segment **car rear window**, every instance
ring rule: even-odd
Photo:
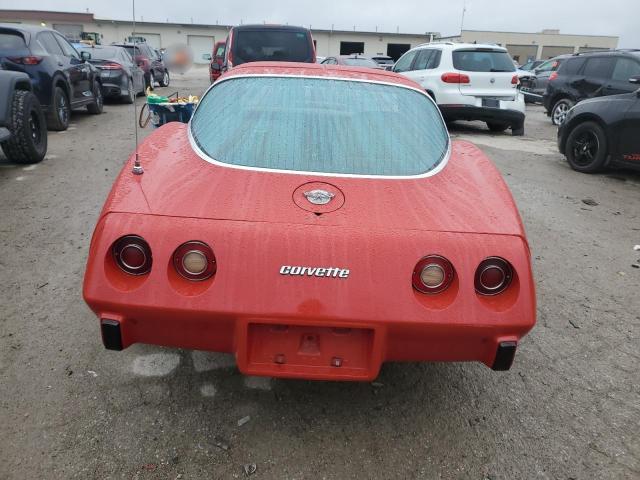
[[[239,30],[234,33],[233,48],[233,61],[234,65],[250,62],[261,61],[280,61],[303,62],[313,62],[313,53],[309,36],[306,31],[286,30],[265,29],[263,30]]]
[[[26,47],[23,37],[17,33],[0,33],[0,51],[9,51],[24,50]]]
[[[488,49],[460,49],[452,51],[453,65],[457,70],[475,72],[515,72],[515,66],[508,53],[504,51]]]
[[[119,47],[104,47],[102,48],[83,48],[80,50],[85,51],[90,53],[92,59],[101,60],[107,60],[116,59],[118,56]]]
[[[372,60],[365,58],[344,58],[344,64],[350,66],[355,66],[375,68],[378,67],[378,64]]]
[[[202,152],[215,161],[238,166],[294,171],[375,176],[411,176],[423,174],[437,167],[445,158],[449,141],[447,130],[436,106],[425,94],[405,87],[357,81],[300,77],[256,77],[234,77],[215,84],[202,99],[191,121],[191,131],[193,139]]]

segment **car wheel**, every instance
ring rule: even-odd
[[[103,98],[100,85],[98,81],[94,80],[92,92],[94,97],[94,101],[88,105],[87,104],[87,109],[89,113],[94,114],[101,114],[103,110]]]
[[[145,83],[145,93],[147,89],[153,90],[153,82],[152,78],[153,78],[151,73],[147,74],[146,73],[144,77]]]
[[[561,126],[564,122],[569,111],[576,103],[567,98],[558,100],[552,109],[551,115],[552,123],[557,126]]]
[[[10,113],[10,124],[11,138],[1,144],[2,149],[9,160],[18,163],[29,164],[41,162],[47,151],[47,128],[44,114],[37,98],[32,92],[19,90],[14,92]]]
[[[512,136],[523,136],[525,132],[524,125],[524,121],[523,123],[516,125],[511,126],[512,132]]]
[[[503,132],[507,129],[509,125],[507,124],[491,122],[487,122],[488,129],[492,132],[497,132],[495,133]]]
[[[133,79],[129,78],[127,82],[128,82],[127,87],[127,95],[123,95],[121,98],[122,102],[127,104],[131,104],[135,101],[136,95],[135,91],[134,90]]]
[[[602,127],[597,123],[588,121],[580,124],[573,128],[567,138],[565,152],[569,165],[575,170],[584,173],[594,173],[602,169],[607,158],[608,147],[606,135]]]
[[[58,86],[54,88],[50,112],[47,118],[47,125],[50,131],[65,131],[68,127],[70,115],[70,107],[68,98],[66,93],[62,87]]]
[[[168,87],[170,83],[170,81],[169,72],[165,70],[162,80],[159,82],[161,87]]]

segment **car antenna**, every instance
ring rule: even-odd
[[[144,173],[143,167],[140,162],[138,148],[138,123],[136,99],[133,100],[134,119],[135,145],[135,156],[134,165],[131,172],[135,175],[140,175]],[[136,46],[137,42],[135,12],[135,0],[132,0],[132,12],[133,22],[132,20],[133,27],[133,31],[132,33],[134,46],[133,51],[133,62],[136,63],[135,57],[137,52],[137,48]]]

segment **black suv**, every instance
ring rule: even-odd
[[[85,53],[81,56],[63,36],[54,30],[33,26],[18,24],[0,24],[0,68],[7,70],[20,71],[29,75],[34,92],[47,115],[47,123],[50,130],[67,130],[71,109],[85,107],[90,113],[97,114],[101,113],[103,107],[99,71],[88,62],[91,54]]]
[[[565,60],[557,71],[552,74],[543,97],[544,106],[554,125],[560,125],[565,121],[568,111],[577,103],[588,98],[633,92],[638,87],[629,83],[629,79],[640,75],[640,50],[617,50],[616,51],[582,54],[576,54]]]

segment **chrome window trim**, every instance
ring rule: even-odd
[[[218,80],[206,90],[188,123],[188,138],[192,149],[198,156],[207,162],[218,166],[243,170],[256,171],[272,173],[280,173],[313,176],[348,178],[391,179],[414,179],[425,178],[438,174],[447,164],[451,155],[451,138],[439,108],[430,96],[424,91],[414,87],[391,82],[354,78],[347,78],[336,76],[308,75],[278,74],[244,74],[242,75],[232,75]],[[193,137],[191,123],[202,101],[211,90],[225,81],[241,78],[251,78],[253,77],[294,78],[347,81],[378,84],[408,89],[419,93],[426,97],[433,105],[438,113],[447,136],[447,148],[439,164],[433,169],[421,174],[413,175],[371,175],[305,171],[256,167],[231,164],[214,159],[201,150]]]

